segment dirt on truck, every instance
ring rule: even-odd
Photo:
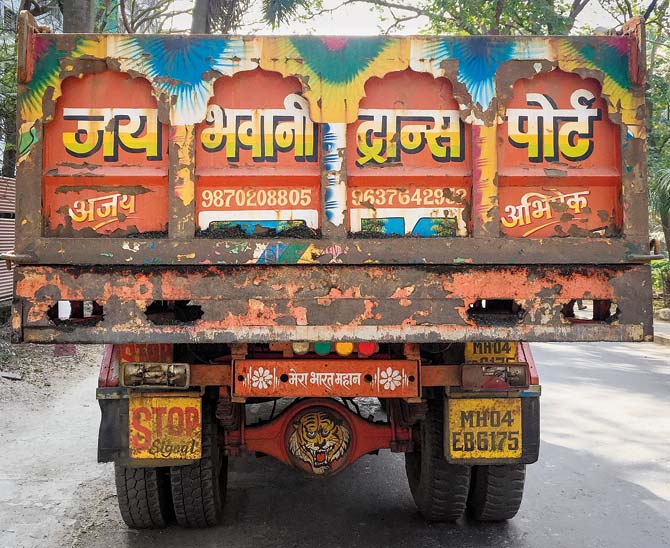
[[[214,526],[220,519],[225,501],[228,459],[250,453],[269,455],[317,479],[336,474],[361,456],[385,449],[405,454],[407,478],[419,511],[429,521],[454,521],[467,512],[477,520],[498,521],[514,517],[522,499],[526,466],[539,459],[540,385],[529,341],[645,341],[653,337],[645,165],[644,28],[638,19],[612,35],[569,37],[399,37],[71,35],[46,33],[24,12],[19,27],[17,238],[15,251],[4,255],[16,265],[12,325],[14,342],[107,344],[96,391],[101,410],[98,460],[114,463],[120,513],[130,528]],[[251,409],[267,409],[262,421],[251,420]]]

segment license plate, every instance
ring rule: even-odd
[[[453,460],[483,459],[508,459],[522,457],[522,425],[521,402],[520,398],[485,398],[481,399],[448,399],[448,455]]]
[[[474,342],[466,343],[465,348],[465,363],[513,363],[517,361],[517,343],[505,341],[492,341],[488,342]]]
[[[193,460],[200,459],[202,450],[201,429],[201,399],[199,395],[162,396],[153,394],[131,394],[129,400],[129,441],[130,457],[136,459],[170,459]]]

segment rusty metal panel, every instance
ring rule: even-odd
[[[420,370],[421,384],[423,387],[428,386],[441,386],[445,387],[461,385],[461,368],[457,365],[445,365],[443,366],[422,366]]]
[[[327,359],[312,360],[304,359],[292,360],[288,359],[274,360],[252,359],[254,360],[235,360],[233,378],[233,396],[238,397],[391,397],[413,398],[419,396],[418,362],[409,360],[381,360],[367,359],[363,360]]]
[[[16,337],[39,341],[236,342],[307,339],[366,340],[644,340],[651,332],[645,161],[644,27],[634,19],[620,36],[564,37],[202,37],[42,34],[26,14],[19,24],[19,85],[18,230],[14,261],[20,263]],[[152,323],[143,312],[153,300],[189,300],[204,313],[190,325]],[[93,300],[106,311],[99,322],[57,323],[49,313],[57,300]],[[517,320],[487,324],[471,316],[469,309],[484,300],[510,299],[524,314]],[[607,300],[619,308],[607,318],[580,325],[565,312],[575,298]]]
[[[592,340],[650,340],[649,266],[532,266],[505,267],[403,266],[392,267],[304,266],[208,267],[173,268],[163,267],[130,268],[17,266],[16,296],[22,312],[20,326],[15,325],[15,336],[33,342],[64,342],[68,341],[141,343],[214,342],[255,342],[303,340],[413,342],[511,340],[539,341]],[[104,309],[99,322],[55,321],[48,315],[59,300],[94,301]],[[153,301],[181,301],[200,308],[201,316],[190,320],[168,319],[153,320],[145,311]],[[576,298],[609,301],[613,313],[594,321],[577,320],[568,313]],[[505,299],[516,308],[502,315],[480,314],[475,305],[485,299]]]
[[[227,386],[231,385],[232,375],[230,365],[193,364],[190,367],[190,381],[192,386]]]

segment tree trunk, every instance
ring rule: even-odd
[[[195,0],[195,5],[193,11],[191,34],[210,34],[208,11],[209,11],[209,0]]]
[[[94,32],[95,14],[95,0],[62,0],[63,26],[63,33],[90,33]]]

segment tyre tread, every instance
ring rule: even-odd
[[[430,454],[426,457],[415,454],[406,455],[406,468],[412,494],[421,513],[426,520],[438,522],[448,522],[455,521],[462,517],[466,511],[470,481],[470,467],[466,465],[450,464],[444,458],[444,449],[443,445],[444,433],[443,404],[442,400],[429,400],[428,411],[424,420],[423,428],[426,438],[426,444]],[[412,471],[412,460],[417,460],[426,465],[417,479]]]
[[[170,520],[170,515],[168,478],[163,471],[157,468],[130,468],[115,463],[115,478],[119,508],[124,522],[132,529],[154,529],[167,527]]]
[[[221,492],[215,469],[218,461],[216,457],[220,448],[214,445],[218,443],[217,428],[216,422],[205,419],[203,425],[202,450],[202,458],[192,464],[180,466],[172,466],[171,471],[171,480],[172,496],[176,521],[180,526],[188,528],[203,528],[216,525],[220,520],[225,492]],[[224,467],[218,473],[226,474],[224,457]]]
[[[469,512],[477,521],[503,521],[513,518],[517,513],[522,502],[525,480],[525,464],[501,465],[478,466],[473,469],[473,480],[468,503]]]

